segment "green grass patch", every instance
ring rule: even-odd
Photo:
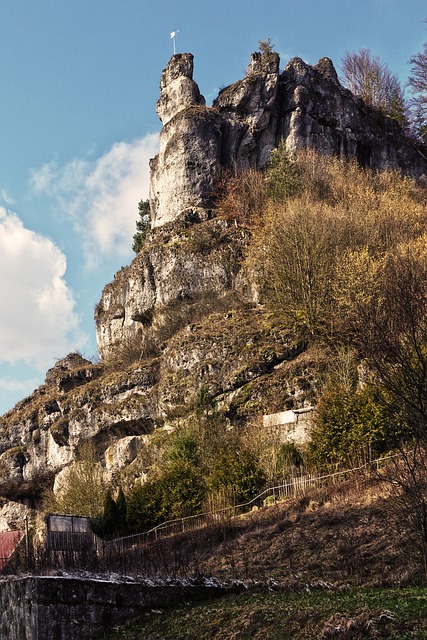
[[[354,588],[346,590],[309,589],[302,591],[249,592],[241,595],[232,595],[197,605],[188,605],[172,610],[148,612],[118,631],[105,636],[105,640],[161,640],[235,640],[275,640],[279,639],[318,640],[332,638],[390,638],[395,640],[422,639],[427,638],[427,588],[366,589]]]

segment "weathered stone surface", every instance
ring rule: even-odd
[[[129,436],[122,438],[109,447],[108,448],[105,453],[105,463],[107,471],[113,474],[119,472],[135,460],[139,451],[149,442],[149,435],[144,435],[142,436]]]
[[[130,618],[148,609],[157,609],[180,605],[190,601],[206,600],[224,595],[229,592],[239,592],[243,588],[211,585],[173,584],[166,586],[155,586],[144,583],[112,582],[104,580],[52,577],[32,577],[16,579],[12,578],[0,581],[0,636],[2,640],[84,640],[101,636],[113,627],[122,625]]]
[[[174,55],[163,72],[160,85],[160,96],[157,106],[157,112],[164,125],[160,135],[160,153],[151,163],[150,201],[153,227],[158,227],[176,218],[175,211],[181,212],[190,207],[205,206],[210,203],[214,177],[220,162],[221,142],[221,131],[219,114],[214,110],[206,108],[205,101],[192,77],[193,73],[193,56],[188,53]]]
[[[8,531],[19,530],[23,525],[25,516],[28,512],[27,505],[5,500],[0,498],[0,531]]]
[[[98,371],[76,387],[64,389],[55,384],[43,385],[28,398],[2,417],[0,432],[0,495],[11,500],[17,500],[25,503],[30,496],[39,499],[44,486],[53,484],[55,476],[74,461],[78,447],[83,441],[92,441],[97,449],[100,461],[105,465],[104,453],[107,448],[122,438],[152,432],[156,403],[155,384],[157,380],[156,362],[130,370],[127,374],[111,370],[100,379],[99,365],[90,365]],[[110,451],[110,463],[117,466]],[[49,412],[54,405],[55,409],[53,414]]]
[[[61,390],[55,385],[41,386],[29,399],[3,417],[3,427],[0,431],[0,444],[4,447],[1,460],[9,461],[4,475],[0,475],[0,495],[9,500],[26,504],[31,497],[34,506],[39,509],[43,486],[57,484],[75,462],[79,444],[88,441],[93,443],[106,478],[132,484],[145,476],[147,461],[146,448],[150,446],[150,435],[167,423],[178,406],[192,412],[198,390],[204,384],[233,423],[246,422],[256,415],[300,406],[313,401],[317,383],[314,371],[322,369],[318,362],[303,361],[297,344],[289,331],[262,309],[245,308],[238,299],[212,296],[207,300],[198,299],[195,307],[200,315],[198,320],[189,322],[184,314],[184,327],[175,327],[156,357],[134,362],[123,368],[105,368],[103,375],[67,391]],[[46,420],[45,406],[52,407],[56,401],[62,416],[52,425]],[[4,516],[3,526],[7,530],[18,518],[21,528],[25,508],[13,518]],[[176,307],[178,313],[187,307],[185,301]],[[37,445],[33,443],[32,434],[39,430]],[[207,304],[206,315],[199,310]],[[12,442],[7,435],[13,434]]]
[[[151,183],[150,198],[153,228],[175,220],[188,206],[211,207],[212,190],[218,169],[235,164],[242,167],[263,167],[268,163],[271,150],[284,139],[289,150],[311,147],[324,153],[357,158],[362,165],[376,169],[397,168],[417,179],[427,173],[427,154],[405,135],[398,123],[364,104],[362,100],[341,86],[332,62],[325,57],[312,67],[299,58],[292,59],[283,71],[279,74],[279,56],[275,53],[254,53],[245,78],[220,91],[212,109],[206,108],[193,80],[193,59],[190,53],[172,57],[162,76],[158,113],[164,125],[160,135],[160,153],[151,163]]]
[[[245,78],[222,90],[213,104],[220,112],[223,122],[223,147],[221,155],[221,161],[224,166],[229,166],[235,162],[242,167],[250,166],[263,167],[268,163],[271,150],[277,146],[277,101],[279,85],[279,56],[275,53],[266,54],[254,53]]]
[[[160,82],[160,97],[157,103],[157,113],[164,126],[180,111],[184,108],[194,105],[205,105],[205,99],[200,93],[199,89],[193,78],[193,57],[191,53],[174,54],[169,62],[165,70],[163,70]]]
[[[178,306],[190,313],[187,321],[191,321],[191,304],[204,300],[220,299],[232,290],[239,270],[247,233],[235,227],[233,223],[218,219],[195,225],[191,223],[193,212],[188,212],[184,220],[157,231],[151,241],[129,266],[118,273],[113,282],[105,287],[95,313],[98,348],[103,359],[111,357],[118,346],[126,347],[138,341],[142,350],[151,333],[150,329],[163,323],[167,315],[171,316],[167,322],[173,325],[173,318],[179,318]]]

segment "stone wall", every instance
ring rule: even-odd
[[[0,640],[83,640],[99,637],[105,630],[122,625],[125,621],[146,609],[161,609],[190,601],[207,599],[222,595],[230,590],[224,587],[191,585],[153,586],[141,583],[117,583],[99,580],[87,580],[75,578],[53,577],[29,577],[25,578],[12,578],[0,582]]]
[[[305,407],[301,409],[290,410],[267,415],[263,415],[263,427],[268,430],[276,434],[282,442],[287,443],[291,442],[299,445],[303,445],[307,443],[311,440],[311,431],[313,427],[313,407]]]

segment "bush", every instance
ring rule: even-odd
[[[217,461],[209,480],[209,484],[212,491],[217,491],[223,488],[230,490],[234,493],[237,503],[244,503],[255,497],[265,487],[265,475],[253,453],[241,449],[237,452],[228,452],[222,455]]]
[[[357,315],[362,296],[367,295],[378,286],[382,262],[388,254],[392,255],[422,236],[427,222],[426,191],[415,187],[412,182],[392,171],[377,173],[362,170],[356,163],[319,155],[312,151],[299,152],[291,162],[279,150],[268,172],[274,176],[276,157],[278,166],[290,167],[291,186],[295,169],[299,184],[292,188],[278,179],[271,182],[272,194],[248,251],[247,266],[256,275],[261,301],[287,317],[291,325],[303,340],[325,338],[333,341],[346,335],[348,311],[353,318]]]
[[[364,451],[370,457],[376,458],[397,448],[400,442],[410,435],[399,407],[395,405],[384,389],[375,385],[368,385],[362,390],[350,390],[330,385],[325,390],[319,400],[317,408],[317,426],[313,433],[310,449],[313,462],[321,466],[328,464],[339,464],[351,466],[355,463],[356,456]]]
[[[127,519],[127,525],[130,531],[136,532],[142,532],[148,530],[167,519],[167,514],[164,510],[163,499],[163,493],[161,483],[154,481],[150,481],[134,488],[128,498]]]
[[[136,532],[147,530],[165,521],[200,513],[207,494],[207,488],[202,474],[197,467],[184,459],[174,459],[167,470],[157,478],[147,482],[133,490],[129,496],[127,510],[129,527]]]
[[[199,469],[190,463],[182,460],[175,462],[167,472],[161,479],[162,495],[162,505],[168,519],[184,517],[202,512],[202,508],[207,494],[207,487],[203,476]]]
[[[218,176],[215,187],[216,193],[215,199],[217,208],[225,218],[235,220],[248,225],[262,218],[264,214],[267,203],[267,184],[263,172],[252,168],[241,170],[236,167],[231,171],[223,172]]]
[[[281,201],[296,194],[301,188],[301,179],[300,170],[288,151],[284,140],[282,139],[279,144],[278,148],[273,150],[270,157],[270,164],[267,173],[268,192],[273,199]]]

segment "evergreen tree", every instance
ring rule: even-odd
[[[117,531],[117,519],[118,512],[116,503],[113,498],[109,489],[106,494],[104,504],[104,508],[102,520],[102,528],[104,537],[108,538],[113,536]]]
[[[116,502],[116,522],[117,532],[121,535],[126,534],[127,510],[127,504],[125,496],[121,486],[120,486],[118,496]]]
[[[137,255],[141,250],[144,244],[146,236],[151,226],[150,209],[149,200],[144,200],[146,201],[141,200],[138,204],[139,218],[136,222],[137,233],[134,234],[133,239],[133,244],[132,249]]]
[[[301,185],[300,177],[298,168],[287,149],[284,139],[282,138],[277,148],[271,151],[270,162],[267,174],[268,185],[270,194],[273,199],[280,201],[297,193]]]

